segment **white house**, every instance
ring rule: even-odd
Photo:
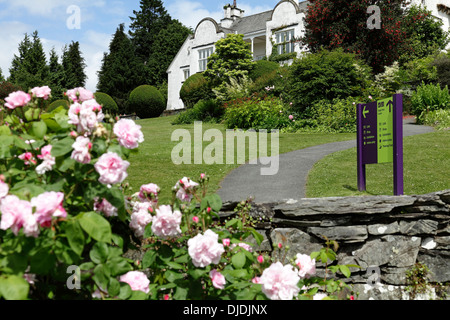
[[[184,105],[179,94],[182,85],[189,76],[205,70],[208,57],[215,51],[215,43],[230,33],[244,34],[244,40],[250,44],[255,61],[272,55],[272,50],[276,49],[280,53],[300,53],[305,50],[297,43],[286,43],[293,38],[298,38],[304,34],[304,21],[308,0],[280,0],[272,10],[244,17],[244,11],[238,8],[236,0],[232,3],[224,6],[224,18],[218,22],[211,18],[205,18],[199,22],[193,34],[188,37],[167,70],[168,74],[168,99],[167,110],[183,109]],[[450,27],[450,0],[411,0],[415,4],[422,4],[432,11],[433,15],[441,19],[444,23],[443,28],[447,31]]]

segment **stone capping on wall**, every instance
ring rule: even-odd
[[[264,237],[263,243],[258,247],[254,241],[254,250],[275,253],[272,246],[280,242],[285,246],[289,246],[286,263],[298,253],[307,254],[321,249],[325,243],[323,236],[338,242],[340,248],[337,252],[338,264],[356,264],[362,268],[351,268],[352,275],[349,279],[341,278],[351,286],[359,299],[401,300],[410,298],[405,289],[406,281],[406,272],[419,262],[425,264],[430,270],[430,284],[450,284],[450,189],[443,191],[423,195],[401,196],[372,196],[321,198],[307,198],[299,200],[290,200],[282,203],[252,204],[250,215],[258,221],[256,228]],[[225,218],[232,216],[237,203],[224,203],[220,217]],[[428,299],[437,297],[436,290],[430,287],[430,292],[418,298]],[[379,271],[374,279],[373,270]],[[318,264],[318,275],[322,271]],[[446,286],[447,293],[450,297],[450,292]]]

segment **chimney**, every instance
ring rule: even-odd
[[[233,23],[235,21],[238,19],[242,18],[244,14],[244,10],[238,8],[237,6],[237,2],[238,1],[234,0],[233,5],[229,4],[225,5],[224,8],[224,17],[221,21],[221,26],[225,28],[229,28]]]

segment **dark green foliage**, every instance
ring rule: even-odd
[[[68,110],[70,106],[68,101],[63,99],[59,99],[51,103],[48,107],[47,112],[49,113],[54,110],[62,106]]]
[[[109,48],[109,53],[105,53],[100,71],[98,72],[99,80],[97,87],[97,91],[106,93],[111,96],[116,102],[119,109],[119,114],[127,113],[128,98],[132,90],[142,84],[144,77],[142,70],[142,66],[135,54],[134,47],[131,41],[124,31],[124,24],[121,24],[117,29],[111,42]]]
[[[4,82],[5,80],[4,76],[3,75],[1,67],[0,70],[0,82]]]
[[[147,82],[159,85],[168,79],[167,70],[183,43],[191,32],[191,30],[183,25],[177,20],[172,20],[168,25],[160,30],[154,40],[153,44],[154,48],[158,48],[158,50],[148,57],[147,69],[148,73]]]
[[[403,47],[400,51],[400,56],[399,61],[401,65],[414,59],[427,57],[432,54],[437,53],[446,48],[446,46],[450,40],[450,33],[444,31],[442,27],[443,23],[441,20],[433,16],[431,11],[420,6],[414,5],[406,10],[402,24],[407,36],[404,41]]]
[[[10,70],[10,74],[9,81],[24,88],[27,91],[37,86],[42,86],[46,84],[49,74],[49,70],[47,64],[45,55],[42,44],[39,38],[37,30],[32,34],[32,40],[26,33],[24,40],[19,45],[19,56],[15,55],[14,56]]]
[[[69,47],[65,46],[63,50],[62,61],[62,65],[65,75],[63,87],[67,89],[71,89],[79,87],[84,87],[86,82],[87,76],[84,71],[86,67],[85,60],[81,54],[79,41],[76,42],[72,42]]]
[[[264,74],[257,78],[251,86],[250,90],[252,93],[256,93],[266,95],[270,95],[278,97],[286,97],[287,84],[290,74],[290,69],[288,66],[284,66],[270,72]]]
[[[202,73],[198,73],[189,77],[183,84],[180,91],[180,96],[186,108],[192,108],[195,104],[201,100],[205,100],[209,99],[214,98],[214,94],[212,91],[211,83],[207,79]]]
[[[154,42],[157,34],[169,24],[171,20],[170,16],[167,12],[161,0],[140,0],[140,11],[133,10],[134,17],[130,17],[131,21],[129,33],[136,48],[136,54],[143,62],[148,61],[148,58],[154,53],[162,48],[154,48]]]
[[[252,129],[257,130],[264,129],[268,130],[275,129],[282,129],[289,126],[293,121],[288,118],[292,111],[281,99],[272,97],[258,98],[260,97],[252,97],[229,102],[225,106],[226,108],[224,120],[228,129]]]
[[[102,109],[103,113],[113,115],[117,115],[119,111],[119,109],[116,103],[113,98],[109,95],[101,92],[95,92],[94,95],[97,102],[103,107]]]
[[[63,87],[64,81],[65,73],[62,66],[59,62],[59,59],[56,52],[54,48],[50,51],[49,69],[49,73],[48,84],[52,91],[52,98],[57,100],[63,98],[63,94],[66,88]]]
[[[377,73],[383,71],[384,66],[388,66],[398,59],[400,50],[406,37],[406,32],[402,29],[403,13],[402,7],[406,1],[402,0],[379,1],[367,0],[310,0],[305,19],[305,35],[301,42],[312,52],[317,52],[323,49],[332,50],[338,48],[357,54]],[[375,4],[380,8],[381,28],[369,29],[367,23],[370,16],[367,12],[368,7]]]
[[[437,70],[437,81],[441,86],[441,88],[443,88],[447,85],[450,89],[450,54],[446,54],[448,55],[440,55],[432,64]]]
[[[20,86],[15,85],[9,82],[3,81],[5,82],[0,82],[0,100],[4,100],[5,98],[9,96],[10,93],[23,90]]]
[[[320,101],[314,104],[312,112],[312,119],[316,120],[318,125],[321,129],[322,132],[330,132],[349,133],[356,132],[356,106],[358,102],[356,98],[349,97],[345,99],[336,99],[331,102],[327,101]]]
[[[447,86],[441,89],[440,84],[428,84],[422,83],[413,94],[411,100],[411,113],[416,116],[420,120],[421,113],[424,112],[435,111],[441,109],[450,109],[450,94]]]
[[[299,112],[303,112],[314,103],[321,100],[326,100],[331,101],[338,98],[345,98],[349,96],[361,96],[368,82],[369,68],[362,63],[357,61],[354,54],[344,53],[342,49],[332,51],[324,50],[314,54],[306,54],[302,58],[295,61],[291,67],[291,75],[288,80],[289,100]]]
[[[153,86],[147,85],[142,85],[132,91],[130,95],[129,102],[130,111],[136,114],[139,118],[150,118],[159,117],[163,113],[166,108],[166,106],[164,102],[164,98],[157,88]]]
[[[218,123],[222,118],[224,114],[225,110],[223,106],[217,103],[217,101],[213,99],[203,100],[194,105],[194,107],[185,111],[178,115],[172,124],[191,124],[195,121],[210,122]]]
[[[265,60],[259,60],[261,61],[257,61],[253,69],[253,70],[250,71],[249,76],[251,80],[255,81],[259,78],[266,75],[271,73],[274,71],[279,69],[280,67],[279,63],[271,61]]]

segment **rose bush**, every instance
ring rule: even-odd
[[[260,244],[263,238],[254,228],[248,216],[249,201],[237,206],[235,218],[223,222],[218,213],[223,206],[219,196],[207,193],[208,177],[202,173],[197,183],[186,176],[174,184],[172,204],[158,203],[159,186],[151,183],[142,186],[138,192],[130,195],[124,180],[127,176],[128,158],[144,140],[140,127],[130,120],[119,120],[103,114],[102,109],[88,90],[79,87],[64,94],[70,105],[69,111],[63,107],[47,112],[47,101],[52,93],[45,87],[32,89],[30,93],[14,92],[7,97],[0,130],[0,299],[195,299],[311,299],[325,296],[331,298],[344,287],[343,283],[331,277],[323,279],[315,276],[315,263],[318,258],[325,266],[336,257],[329,245],[321,251],[308,256],[299,252],[296,260],[286,261],[255,252],[248,240],[252,237]],[[350,273],[348,266],[328,266],[325,271],[339,272],[348,277]],[[126,258],[126,251],[137,248],[143,255],[142,261]]]

